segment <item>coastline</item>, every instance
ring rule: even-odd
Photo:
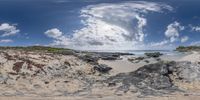
[[[135,55],[127,53],[107,53],[81,52],[69,53],[59,52],[59,53],[31,51],[17,50],[10,50],[4,50],[0,52],[1,74],[0,78],[1,86],[0,99],[5,99],[7,100],[15,98],[19,98],[20,100],[39,99],[61,100],[64,99],[80,99],[84,100],[93,99],[108,100],[106,99],[120,100],[133,99],[142,100],[161,99],[188,100],[185,98],[192,98],[195,100],[199,97],[200,93],[198,79],[198,71],[192,73],[193,71],[198,70],[200,53],[196,51],[179,56],[163,54],[156,52],[143,55]],[[169,70],[166,66],[173,67],[173,70]],[[181,77],[176,73],[182,73]],[[173,71],[178,69],[180,72]],[[184,81],[191,81],[188,83]],[[142,83],[142,86],[138,85]],[[151,82],[153,79],[154,83]]]

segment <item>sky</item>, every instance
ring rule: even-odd
[[[0,46],[31,46],[36,45],[61,47],[82,50],[166,50],[170,50],[174,49],[178,46],[200,45],[200,0],[0,0]]]

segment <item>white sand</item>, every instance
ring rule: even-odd
[[[151,62],[147,63],[143,61],[138,62],[140,63],[135,63],[128,61],[128,58],[134,57],[138,57],[136,56],[122,56],[122,60],[112,60],[114,61],[110,60],[100,60],[99,62],[100,64],[104,64],[108,65],[108,66],[113,68],[110,72],[111,75],[115,75],[121,73],[125,73],[134,71],[143,66],[151,63],[155,63],[156,62],[155,59],[148,58],[148,60]]]
[[[186,56],[180,59],[177,60],[179,61],[185,61],[196,62],[200,62],[200,52],[193,51],[192,54]]]

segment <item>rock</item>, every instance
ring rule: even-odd
[[[120,54],[115,53],[117,54],[113,53],[101,53],[99,54],[101,59],[104,60],[116,60],[120,58]]]
[[[200,65],[196,63],[186,62],[178,62],[176,67],[177,68],[173,70],[177,72],[173,74],[176,74],[177,78],[187,81],[191,82],[194,81],[200,81]]]
[[[144,54],[148,57],[157,58],[161,56],[162,54],[163,56],[163,54],[159,52],[156,52],[152,53],[146,53]]]
[[[8,78],[8,76],[6,75],[1,75],[0,73],[0,84],[5,84],[7,82]]]
[[[117,57],[109,56],[105,56],[100,58],[103,60],[117,60],[119,58]]]
[[[97,64],[99,59],[100,58],[95,55],[89,54],[85,54],[87,55],[83,55],[79,56],[80,60],[81,58],[82,60],[92,64]]]
[[[174,66],[176,65],[171,62],[169,62],[170,64],[162,62],[161,62],[154,64],[146,65],[133,72],[127,73],[122,73],[112,77],[108,78],[107,82],[113,82],[118,83],[122,82],[124,84],[120,87],[126,87],[126,89],[128,89],[133,85],[137,88],[138,88],[140,92],[146,95],[153,94],[159,94],[163,92],[164,94],[166,90],[167,91],[174,91],[175,89],[172,82],[170,77],[168,76],[172,74],[172,73],[173,72],[169,71],[169,66]]]
[[[119,53],[115,52],[117,53],[105,52],[94,52],[94,54],[98,55],[100,59],[101,58],[103,60],[121,60],[120,56],[129,55],[133,55],[135,54],[127,53]]]
[[[18,73],[21,69],[24,63],[25,62],[16,62],[13,66],[13,68],[12,69]]]
[[[108,87],[111,87],[116,86],[116,83],[110,82],[109,84],[108,82]]]
[[[128,58],[128,61],[135,63],[139,63],[141,61],[145,59],[145,57],[130,57],[132,58]]]
[[[102,73],[107,73],[113,68],[106,66],[108,65],[102,64],[98,64],[100,65],[96,65],[94,66],[94,70],[95,70]]]
[[[149,60],[145,60],[144,62],[149,63],[150,61]]]

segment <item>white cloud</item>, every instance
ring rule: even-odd
[[[11,25],[7,23],[4,23],[0,25],[0,31],[3,31],[3,34],[0,36],[4,37],[14,35],[20,32],[20,30],[16,28],[16,26],[15,25]]]
[[[54,38],[58,38],[59,37],[63,34],[60,30],[56,28],[53,28],[48,30],[44,33],[49,37]]]
[[[72,47],[76,49],[136,49],[143,43],[144,39],[147,34],[144,33],[144,28],[147,24],[147,20],[145,16],[146,15],[150,12],[157,12],[162,13],[164,9],[172,11],[172,7],[169,6],[161,3],[157,3],[141,1],[133,1],[135,2],[131,2],[117,3],[116,4],[110,3],[106,3],[94,5],[90,5],[82,9],[81,10],[80,12],[82,20],[81,21],[84,26],[83,28],[76,30],[74,30],[74,34],[72,35],[70,39],[63,35],[62,34],[62,39],[57,37],[53,44],[56,44],[65,45],[69,47]]]
[[[183,43],[187,41],[188,41],[189,37],[187,36],[185,36],[181,38],[181,42]]]
[[[70,41],[69,38],[65,37],[63,31],[62,33],[59,29],[55,28],[54,28],[47,30],[44,34],[48,36],[49,37],[54,39],[53,42],[53,43],[49,44],[53,46],[54,45],[68,45]]]
[[[184,30],[184,26],[181,26],[179,22],[176,21],[172,23],[167,26],[167,30],[165,32],[165,36],[170,39],[170,42],[174,42],[178,40],[179,36],[179,32],[183,30]]]
[[[193,42],[189,45],[196,46],[200,46],[200,41],[196,41],[194,42]]]
[[[191,26],[192,30],[193,31],[200,32],[200,26]]]
[[[13,42],[13,40],[7,39],[2,39],[1,41],[0,39],[0,43],[8,43]]]
[[[169,41],[168,40],[164,40],[160,42],[156,42],[150,43],[151,48],[152,47],[163,46],[169,43]]]

